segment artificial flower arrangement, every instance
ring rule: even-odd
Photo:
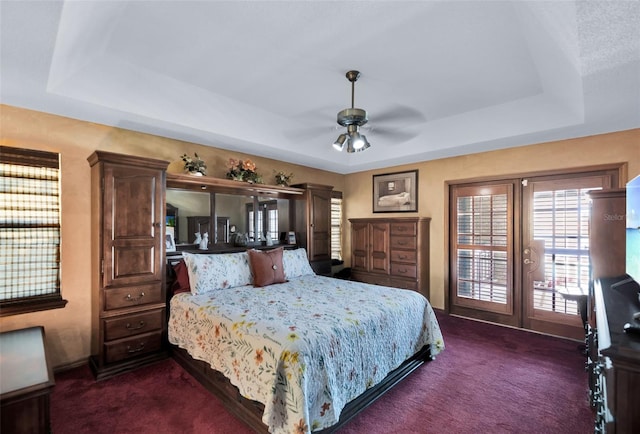
[[[295,174],[291,173],[288,174],[283,171],[277,171],[277,173],[274,169],[275,176],[274,174],[276,185],[287,186],[289,186],[294,175]]]
[[[262,176],[256,172],[256,165],[250,159],[242,160],[236,160],[231,158],[228,162],[227,167],[228,170],[225,176],[229,179],[251,183],[262,184],[263,182]]]
[[[200,159],[197,153],[194,153],[194,159],[186,154],[183,154],[181,158],[184,162],[184,170],[187,172],[198,175],[206,175],[206,169],[207,167],[204,161]]]

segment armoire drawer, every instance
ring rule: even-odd
[[[417,240],[415,236],[391,236],[390,241],[390,247],[393,249],[416,249],[417,245]]]
[[[390,257],[391,262],[399,262],[417,264],[417,253],[414,249],[413,251],[409,250],[391,250]]]
[[[417,276],[417,265],[406,264],[392,263],[391,266],[391,276],[397,277],[416,278]]]
[[[105,363],[111,363],[131,358],[158,351],[162,348],[162,330],[158,330],[153,332],[122,339],[110,342],[104,343]]]
[[[163,301],[161,286],[161,282],[155,282],[150,284],[113,288],[104,290],[105,303],[104,310],[109,310],[154,303],[162,303]]]
[[[164,309],[158,309],[136,314],[132,314],[103,320],[104,340],[109,341],[121,338],[145,333],[162,329],[164,318]]]

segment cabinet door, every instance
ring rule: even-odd
[[[162,221],[164,213],[163,172],[155,169],[135,168],[106,164],[104,168],[103,241],[103,272],[104,286],[129,284],[161,279],[162,247]]]
[[[311,190],[309,198],[309,221],[310,227],[309,229],[311,237],[309,245],[309,259],[312,261],[325,260],[329,260],[331,256],[330,231],[330,208],[331,192],[326,190]]]
[[[390,267],[389,249],[390,231],[390,227],[389,223],[371,223],[369,226],[370,263],[369,271],[380,273],[388,274]]]
[[[353,270],[357,270],[368,271],[368,250],[369,228],[367,223],[352,223],[351,236],[352,255],[351,262],[352,260],[351,266]]]

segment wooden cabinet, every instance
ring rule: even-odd
[[[589,194],[592,200],[591,211],[590,233],[589,237],[590,241],[589,251],[591,259],[592,273],[592,279],[598,279],[604,277],[613,277],[622,275],[625,271],[626,204],[625,189],[593,190]]]
[[[168,163],[164,161],[97,151],[88,158],[92,173],[92,344],[92,353],[90,365],[97,379],[105,378],[166,357],[163,342],[166,333],[165,314],[164,261],[165,171]]]
[[[640,304],[638,297],[640,286],[637,282],[624,276],[599,279],[594,282],[595,303],[597,330],[597,358],[592,366],[595,376],[592,402],[594,403],[596,412],[595,433],[614,433],[623,434],[640,432],[640,412],[637,407],[640,400],[640,335],[624,333],[624,323],[638,323],[633,318],[634,313],[640,311]]]
[[[293,186],[305,190],[300,200],[296,200],[291,208],[292,215],[290,220],[295,222],[295,229],[299,238],[297,244],[306,249],[311,266],[317,274],[331,275],[331,194],[334,187],[307,183]]]
[[[371,219],[350,219],[351,225],[351,273],[352,279],[369,283],[415,290],[429,297],[429,218],[373,218]]]

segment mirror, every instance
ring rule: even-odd
[[[278,199],[268,196],[251,196],[203,192],[198,191],[166,188],[167,218],[171,213],[175,222],[173,228],[176,246],[189,249],[193,246],[196,239],[196,233],[208,233],[209,247],[234,244],[236,237],[248,235],[248,243],[266,242],[267,232],[273,243],[278,242],[280,232],[291,230],[289,219],[289,199]],[[216,215],[215,227],[212,223],[211,215]],[[254,234],[253,227],[258,227],[258,233]],[[252,213],[255,206],[259,213]]]

